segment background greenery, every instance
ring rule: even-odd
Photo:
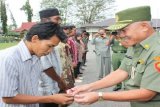
[[[12,42],[8,43],[0,43],[0,50],[13,46],[17,44],[19,42]]]

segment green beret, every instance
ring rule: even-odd
[[[119,12],[115,14],[117,15],[115,15],[116,22],[115,24],[108,27],[107,29],[110,30],[114,31],[117,30],[121,29],[127,26],[132,23],[142,21],[151,21],[151,17],[150,6],[142,6],[140,7],[130,8]]]

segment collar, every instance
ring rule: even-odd
[[[32,57],[29,51],[29,50],[23,40],[22,39],[18,45],[18,47],[20,54],[21,58],[23,62],[28,60],[31,59],[32,59]]]
[[[145,49],[148,50],[154,45],[152,44],[156,44],[155,43],[158,39],[160,42],[160,37],[159,39],[160,34],[158,37],[158,32],[153,33],[152,35],[141,42],[140,41],[140,45]]]

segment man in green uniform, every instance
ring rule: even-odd
[[[67,92],[72,94],[75,95],[74,98],[75,102],[82,104],[91,104],[99,100],[124,101],[130,101],[131,103],[131,107],[160,107],[160,36],[153,28],[150,21],[151,21],[151,17],[150,8],[149,6],[140,6],[142,7],[137,7],[124,10],[117,13],[116,14],[116,23],[108,28],[110,30],[117,31],[117,35],[120,39],[120,43],[125,46],[129,47],[120,67],[115,71],[111,73],[102,79],[98,81],[88,84],[80,86],[75,87],[67,91]],[[91,91],[107,87],[110,87],[124,81],[125,79],[124,85],[125,89],[124,91],[112,92],[89,92],[87,91]],[[86,91],[88,93],[83,93]]]
[[[116,38],[116,34],[115,36],[116,32],[112,32],[111,36],[110,39],[111,37],[111,42],[110,43],[113,54],[112,52],[112,66],[114,71],[118,69],[124,57],[126,52],[127,52],[127,48],[123,46],[122,45]],[[122,83],[120,83],[116,85],[113,89],[113,91],[117,91],[122,88]]]

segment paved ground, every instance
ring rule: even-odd
[[[76,83],[76,85],[84,84],[89,83],[90,83],[97,80],[98,78],[98,73],[96,69],[96,65],[95,54],[93,52],[94,47],[93,46],[89,44],[89,52],[87,54],[87,68],[86,66],[83,74],[83,82],[81,83]],[[104,101],[102,102],[98,102],[91,105],[85,105],[87,106],[77,104],[75,103],[70,106],[71,107],[130,107],[130,104],[127,102],[118,102],[108,101]],[[112,91],[113,86],[112,88],[111,86],[111,88],[109,88],[101,90],[102,91]]]

